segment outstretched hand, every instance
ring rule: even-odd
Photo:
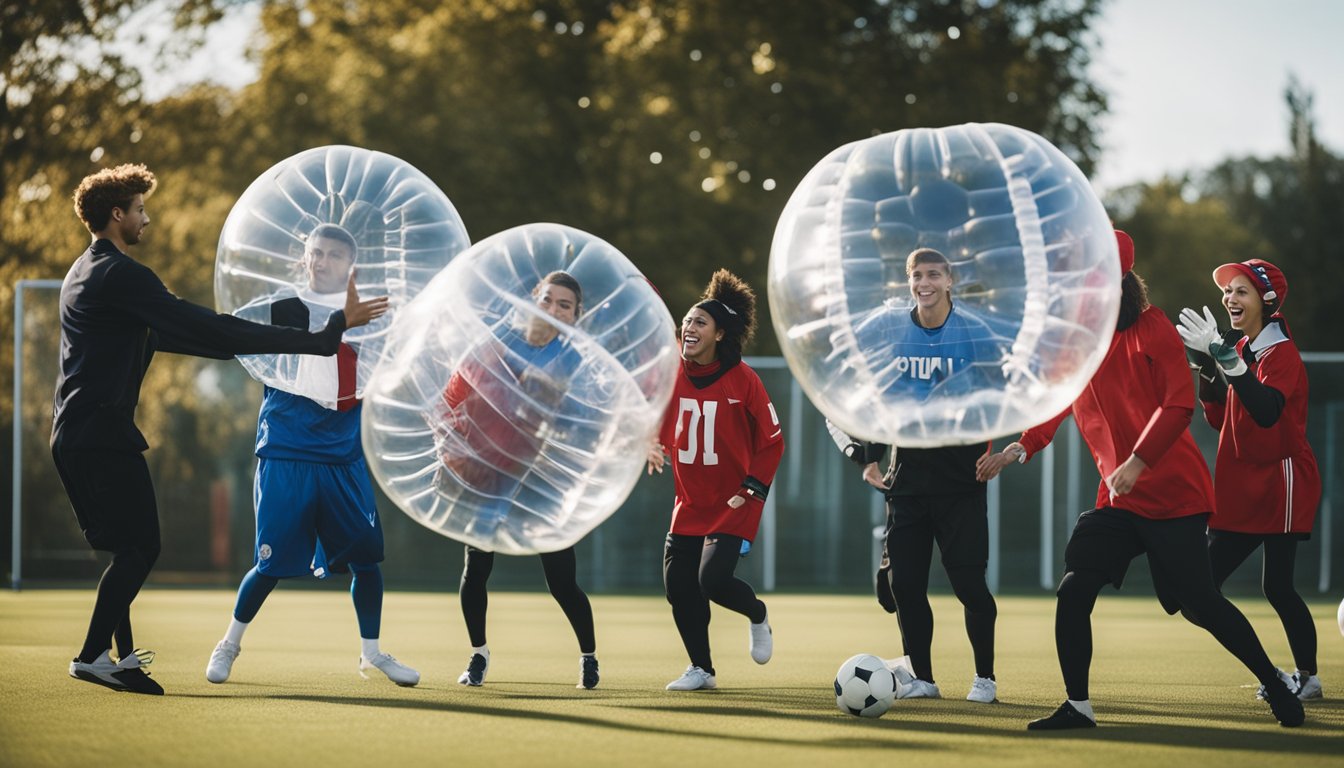
[[[389,308],[389,297],[383,296],[361,301],[355,283],[355,270],[352,269],[347,281],[344,313],[346,320],[346,328],[350,329],[362,326],[383,316]]]
[[[1201,353],[1209,353],[1210,345],[1221,341],[1216,320],[1208,306],[1203,306],[1203,316],[1188,307],[1181,310],[1177,324],[1177,329],[1186,346]]]
[[[1019,442],[1014,442],[1006,446],[1003,451],[996,453],[985,453],[978,458],[976,464],[976,481],[981,482],[987,482],[1000,474],[1005,467],[1013,463],[1020,461],[1027,451]]]
[[[663,447],[656,438],[651,443],[649,447],[646,459],[647,463],[646,473],[651,476],[655,471],[662,474],[666,460],[666,458]]]

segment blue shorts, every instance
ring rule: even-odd
[[[283,578],[309,574],[324,578],[329,572],[345,572],[350,564],[379,564],[384,558],[384,541],[367,467],[363,459],[347,464],[333,464],[260,458],[254,484],[256,519],[255,563],[259,572],[272,577]]]

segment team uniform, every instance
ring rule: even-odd
[[[453,434],[449,439],[440,438],[440,458],[458,483],[499,500],[499,513],[491,519],[475,521],[482,531],[498,524],[511,504],[545,504],[560,497],[535,473],[524,486],[523,479],[532,469],[542,445],[534,427],[541,419],[536,406],[556,407],[564,398],[570,379],[581,363],[580,356],[561,335],[540,346],[530,344],[518,329],[510,328],[497,333],[495,345],[483,345],[475,355],[498,355],[501,362],[470,360],[454,373],[443,393],[440,423]],[[571,624],[581,650],[581,688],[595,688],[599,681],[593,613],[589,599],[577,582],[577,560],[574,546],[540,555],[547,587]],[[486,629],[488,599],[487,586],[496,554],[466,544],[464,566],[459,589],[460,604],[474,651],[458,683],[479,687],[484,681],[489,662]]]
[[[1207,422],[1220,432],[1215,471],[1216,509],[1209,522],[1209,550],[1215,583],[1220,587],[1256,548],[1264,546],[1263,591],[1284,625],[1299,673],[1306,679],[1317,672],[1317,638],[1309,609],[1293,585],[1297,542],[1310,537],[1321,495],[1321,482],[1316,460],[1306,437],[1308,381],[1300,353],[1279,322],[1269,322],[1252,341],[1243,336],[1237,343],[1237,350],[1249,367],[1247,373],[1232,378],[1232,387],[1201,384],[1200,397]],[[1319,680],[1314,690],[1301,695],[1319,695]]]
[[[879,601],[885,609],[898,615],[904,648],[915,677],[932,685],[931,650],[934,621],[928,598],[928,581],[934,542],[938,544],[942,562],[958,600],[964,605],[967,630],[974,653],[977,679],[993,680],[996,604],[984,578],[988,560],[987,484],[976,480],[976,461],[991,448],[985,443],[958,446],[895,449],[885,476],[887,516],[877,585]],[[942,325],[928,329],[919,324],[917,309],[910,310],[908,321],[881,311],[858,326],[856,333],[864,348],[886,347],[893,356],[878,369],[879,379],[887,381],[887,388],[921,400],[946,389],[949,379],[974,376],[975,363],[998,359],[988,325],[953,306]],[[860,466],[883,460],[886,446],[858,443],[846,454]]]
[[[744,482],[766,490],[773,480],[785,446],[777,414],[757,373],[741,362],[719,360],[704,366],[685,360],[658,438],[670,453],[676,490],[670,531],[665,541],[664,576],[666,594],[692,665],[710,676],[714,675],[708,637],[711,601],[748,617],[755,626],[766,622],[766,608],[748,584],[732,575],[740,554],[745,554],[756,537],[764,503],[762,494],[744,492]],[[734,510],[728,503],[734,495],[744,495],[745,503]]]
[[[1102,479],[1094,509],[1080,516],[1065,550],[1066,573],[1057,592],[1056,643],[1069,702],[1089,701],[1088,681],[1092,650],[1090,615],[1100,590],[1109,582],[1119,589],[1131,559],[1146,553],[1160,601],[1169,612],[1183,610],[1208,631],[1264,683],[1276,682],[1276,673],[1246,618],[1218,592],[1211,578],[1203,532],[1213,504],[1213,487],[1206,465],[1187,428],[1193,413],[1194,393],[1180,339],[1174,327],[1157,307],[1148,307],[1129,328],[1118,329],[1100,367],[1070,410],[1022,434],[1020,441],[1029,458],[1045,447],[1070,411],[1090,450]],[[1113,497],[1105,480],[1133,453],[1147,465],[1129,493]],[[1051,718],[1033,723],[1033,727],[1061,727],[1051,722],[1082,717],[1067,703]]]
[[[101,583],[82,658],[91,658],[103,650],[115,632],[120,656],[129,663],[132,655],[129,607],[160,553],[160,532],[153,483],[142,454],[149,446],[133,421],[142,382],[156,350],[225,360],[239,354],[275,353],[334,354],[345,326],[344,313],[336,311],[321,332],[267,327],[217,313],[172,295],[151,269],[135,261],[106,239],[98,239],[77,259],[64,280],[60,297],[62,335],[60,369],[56,385],[51,449],[56,466],[86,540],[94,549],[113,552],[112,562]]]

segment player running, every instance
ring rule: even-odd
[[[687,312],[680,327],[683,363],[660,434],[648,457],[648,472],[662,471],[670,452],[676,491],[671,528],[665,540],[663,570],[666,596],[691,663],[682,676],[665,686],[668,690],[687,691],[716,688],[708,631],[711,601],[750,618],[750,655],[758,664],[766,664],[772,656],[772,634],[765,606],[748,583],[733,575],[739,559],[747,554],[757,533],[763,506],[785,448],[778,417],[758,374],[741,361],[742,349],[751,339],[756,328],[755,295],[746,283],[725,269],[716,271],[699,302]]]
[[[375,668],[399,686],[416,686],[421,676],[379,648],[383,585],[379,564],[384,558],[383,534],[360,438],[361,402],[354,396],[358,350],[343,342],[335,358],[301,359],[293,393],[266,385],[259,416],[255,451],[258,458],[254,487],[256,526],[254,566],[241,581],[230,626],[211,654],[205,673],[209,683],[228,681],[246,630],[279,580],[311,574],[323,579],[332,573],[352,572],[351,594],[357,618],[361,649],[358,666],[361,675]],[[334,223],[315,227],[306,239],[303,265],[309,280],[297,295],[270,304],[271,325],[307,329],[330,312],[342,286],[351,280],[359,245],[349,231]]]
[[[1219,587],[1258,548],[1263,547],[1262,589],[1285,629],[1297,668],[1289,681],[1301,700],[1320,698],[1323,691],[1317,673],[1317,635],[1308,607],[1293,585],[1297,544],[1310,537],[1322,488],[1316,460],[1306,437],[1308,382],[1305,368],[1281,311],[1288,292],[1287,280],[1274,264],[1256,259],[1221,265],[1212,273],[1233,327],[1221,336],[1212,313],[1205,306],[1203,315],[1184,308],[1178,328],[1189,350],[1187,354],[1200,372],[1199,396],[1207,422],[1220,432],[1215,472],[1216,508],[1209,521],[1209,552],[1215,584]]]
[[[1193,388],[1178,334],[1159,308],[1149,305],[1145,283],[1133,271],[1133,244],[1127,234],[1117,231],[1122,272],[1121,303],[1116,331],[1103,363],[1070,410],[1094,456],[1101,480],[1095,509],[1081,514],[1065,550],[1065,572],[1057,592],[1055,640],[1068,699],[1050,716],[1028,723],[1028,730],[1052,730],[1096,727],[1088,686],[1092,649],[1090,616],[1100,590],[1109,583],[1119,589],[1131,560],[1146,552],[1159,598],[1170,614],[1183,608],[1256,676],[1279,723],[1289,728],[1303,723],[1303,705],[1282,682],[1246,618],[1219,593],[1212,580],[1204,531],[1213,502],[1213,488],[1207,467],[1187,428],[1193,413]],[[1045,447],[1070,411],[1065,411],[1046,423],[1028,430],[1001,452],[983,457],[978,464],[978,478],[988,481],[1009,464],[1025,461]]]

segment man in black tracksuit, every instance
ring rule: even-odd
[[[160,553],[160,533],[153,485],[142,452],[149,447],[133,421],[142,381],[156,350],[225,360],[239,354],[286,353],[333,355],[345,329],[364,324],[386,312],[386,297],[360,302],[350,278],[344,311],[335,312],[324,329],[317,332],[255,324],[187,302],[169,292],[152,270],[128,257],[126,250],[138,242],[149,221],[143,202],[156,186],[155,176],[142,165],[127,165],[103,170],[84,179],[74,193],[75,209],[93,236],[93,243],[76,261],[64,280],[60,296],[62,335],[51,444],[54,461],[85,538],[94,549],[112,553],[111,562],[102,577],[84,646],[70,665],[70,676],[118,690],[161,695],[164,690],[143,671],[153,653],[135,650],[128,610]],[[115,635],[119,660],[113,662],[110,645]]]

